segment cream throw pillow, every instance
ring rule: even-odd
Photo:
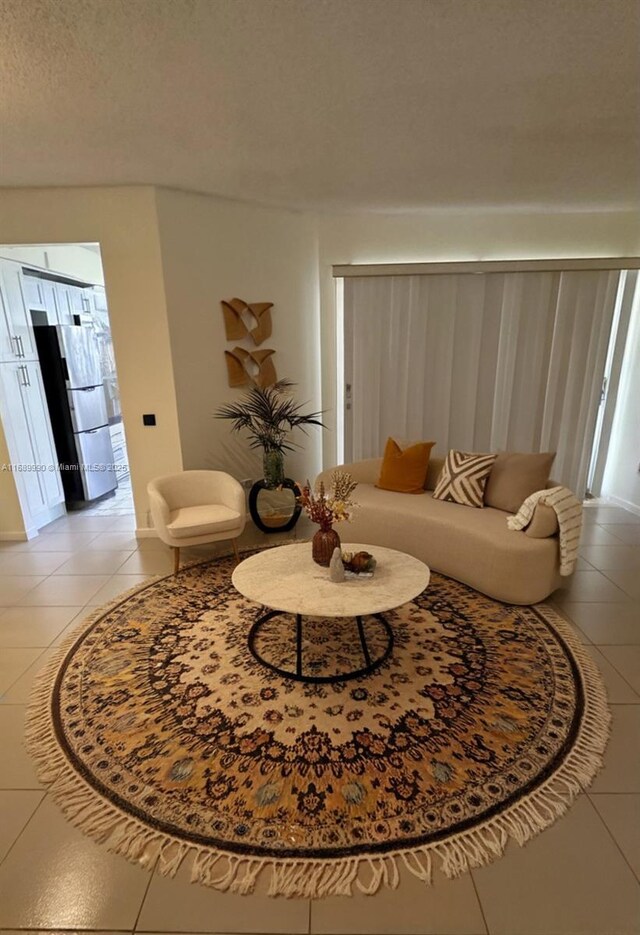
[[[496,455],[474,454],[450,450],[448,454],[434,490],[433,498],[453,502],[464,505],[482,508],[484,504],[483,496],[487,479],[496,459]]]

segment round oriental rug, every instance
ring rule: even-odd
[[[305,684],[280,677],[253,659],[246,640],[259,609],[231,586],[231,558],[184,568],[177,576],[156,579],[103,608],[67,641],[35,686],[26,735],[40,775],[71,822],[122,855],[171,875],[188,856],[194,880],[223,890],[250,893],[261,870],[269,873],[269,894],[308,897],[376,891],[381,884],[397,885],[399,862],[428,883],[434,858],[449,877],[498,857],[511,837],[521,845],[560,816],[599,769],[610,725],[605,693],[598,671],[565,622],[548,607],[505,606],[436,573],[420,597],[387,615],[396,639],[391,657],[372,676],[334,684]],[[355,620],[304,620],[304,659],[318,671],[347,670],[360,649]],[[285,660],[295,655],[294,619],[283,614],[262,630],[260,654]],[[376,620],[369,620],[370,644],[376,646]]]

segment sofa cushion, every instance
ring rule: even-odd
[[[170,512],[170,520],[166,528],[176,539],[202,536],[212,533],[218,533],[233,529],[239,525],[241,518],[239,513],[221,504],[184,507]]]
[[[528,604],[542,600],[561,583],[558,570],[558,537],[534,538],[507,527],[507,513],[490,507],[475,509],[449,502],[435,499],[429,490],[422,497],[411,497],[378,489],[371,483],[360,483],[357,490],[358,508],[351,522],[340,525],[339,532],[344,548],[354,545],[376,554],[376,545],[381,545],[411,554],[423,561],[433,570],[457,579],[501,601]]]
[[[517,513],[525,499],[533,493],[545,488],[556,452],[538,453],[513,453],[505,452],[498,454],[486,484],[484,499],[485,504],[512,513]]]
[[[451,450],[447,457],[435,487],[433,495],[434,499],[448,501],[467,506],[480,507],[484,507],[484,491],[487,479],[496,459],[496,455],[474,454]]]
[[[404,449],[392,438],[388,438],[386,445],[379,478],[376,486],[382,489],[403,493],[423,494],[430,454],[435,442],[425,442],[414,444]]]
[[[537,503],[531,521],[524,531],[527,536],[534,538],[547,538],[556,534],[559,530],[559,526],[557,516],[555,510],[546,504]]]

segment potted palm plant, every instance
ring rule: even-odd
[[[263,469],[265,486],[271,489],[282,485],[285,479],[284,464],[284,453],[300,446],[289,438],[291,431],[296,428],[306,429],[310,425],[324,427],[320,419],[322,412],[302,413],[302,404],[296,403],[287,391],[296,384],[284,379],[268,387],[253,386],[239,402],[225,405],[216,410],[216,418],[231,420],[233,431],[239,432],[244,430],[248,436],[250,447],[263,449]]]

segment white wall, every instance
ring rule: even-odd
[[[512,213],[487,211],[451,212],[440,211],[424,215],[336,215],[320,217],[318,223],[320,289],[323,365],[322,370],[323,406],[329,410],[329,418],[335,417],[336,395],[336,369],[335,286],[332,276],[332,266],[338,264],[414,262],[600,256],[640,255],[640,225],[637,213]],[[336,464],[335,431],[326,433],[324,467]]]
[[[295,399],[309,403],[309,409],[320,409],[319,308],[316,228],[313,217],[286,211],[267,209],[199,195],[161,189],[156,192],[165,287],[170,332],[184,468],[226,469],[239,478],[259,478],[262,470],[259,455],[251,452],[246,442],[231,433],[230,423],[213,418],[216,410],[222,403],[238,400],[245,390],[229,388],[223,352],[237,344],[252,349],[251,341],[226,343],[220,300],[239,297],[248,302],[272,301],[273,335],[260,346],[276,349],[274,360],[278,376],[296,382]],[[286,457],[286,472],[296,480],[315,476],[321,465],[321,429],[311,428],[308,436],[296,435],[304,449]]]
[[[104,279],[99,250],[78,244],[59,245],[54,243],[35,246],[0,245],[0,256],[71,276],[93,284],[104,285]]]
[[[138,527],[147,527],[147,481],[160,474],[180,470],[182,466],[169,334],[165,301],[154,189],[148,187],[69,189],[0,189],[0,244],[62,244],[100,243],[119,381]],[[151,428],[142,426],[142,413],[156,412],[158,426]],[[4,510],[0,520],[0,532],[6,522]]]
[[[22,514],[16,486],[13,474],[7,470],[2,470],[3,465],[9,465],[11,461],[2,424],[0,421],[0,539],[9,537],[24,538],[25,527],[22,518]]]
[[[640,515],[640,290],[636,290],[621,373],[619,389],[602,487],[602,495]]]

